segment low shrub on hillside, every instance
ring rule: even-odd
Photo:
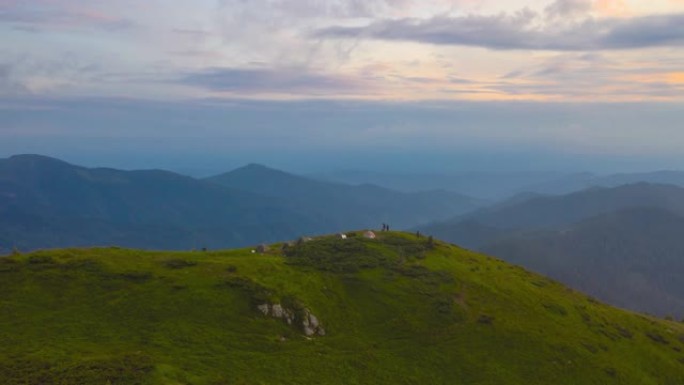
[[[420,259],[424,258],[426,252],[430,249],[427,240],[413,240],[405,237],[386,234],[381,234],[381,240],[366,239],[359,237],[343,239],[330,237],[322,238],[307,242],[301,242],[283,251],[288,258],[288,263],[293,265],[310,266],[323,271],[350,273],[363,269],[381,267],[395,267],[413,258]]]
[[[403,257],[413,257],[421,259],[424,258],[427,252],[435,247],[434,240],[421,238],[411,239],[406,237],[393,235],[384,235],[382,240],[384,244],[394,251],[399,255]]]
[[[53,264],[57,262],[50,256],[44,255],[43,255],[33,255],[28,258],[27,261],[28,264],[36,265],[40,265]]]
[[[0,361],[0,377],[4,380],[3,385],[58,384],[130,384],[134,385],[147,383],[149,376],[153,369],[151,358],[141,353],[134,353],[105,359],[97,359],[84,361],[55,363],[34,359],[25,358],[8,361]]]
[[[20,269],[20,267],[17,261],[12,258],[6,257],[0,257],[0,273],[5,272],[11,272],[16,271]]]
[[[669,344],[669,341],[663,336],[657,332],[655,331],[647,331],[645,333],[648,338],[654,342],[661,344],[665,344],[665,345]]]
[[[185,259],[171,259],[163,262],[164,266],[171,269],[181,269],[196,266],[198,262],[183,260]]]
[[[240,290],[248,296],[252,305],[259,305],[270,302],[273,296],[273,292],[267,288],[250,279],[241,277],[227,277],[216,285],[217,288],[227,288]]]
[[[360,269],[377,267],[390,265],[394,258],[384,253],[378,248],[371,247],[371,241],[358,238],[344,239],[323,238],[313,241],[300,243],[287,249],[288,264],[313,267],[319,270],[346,273],[356,272]]]
[[[133,271],[129,271],[113,275],[117,278],[136,283],[143,283],[150,280],[153,276],[151,272]]]
[[[558,315],[562,316],[566,316],[568,313],[566,309],[562,306],[558,304],[554,303],[543,303],[542,306],[549,312]]]
[[[102,272],[105,270],[103,265],[99,262],[91,259],[76,259],[72,260],[69,260],[60,267],[67,270],[78,270],[92,272]]]

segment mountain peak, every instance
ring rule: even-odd
[[[273,169],[263,164],[257,163],[250,163],[237,169]]]
[[[12,162],[17,162],[26,163],[31,162],[35,163],[39,162],[44,163],[48,163],[61,164],[68,165],[68,163],[59,159],[47,156],[36,154],[18,154],[8,157],[10,158],[5,159]]]
[[[246,172],[258,172],[281,173],[287,173],[285,172],[262,164],[256,163],[250,163],[246,165],[238,168],[230,172],[248,171]]]
[[[18,155],[14,155],[8,158],[0,159],[1,163],[17,171],[22,170],[26,171],[31,170],[39,172],[53,172],[56,170],[65,170],[79,167],[58,159],[46,156],[33,154],[22,154]]]
[[[255,163],[251,163],[234,170],[211,177],[206,179],[223,184],[229,184],[236,183],[239,185],[249,181],[249,182],[266,179],[271,180],[276,180],[280,182],[294,180],[300,180],[305,178],[280,170],[272,168],[262,164]]]

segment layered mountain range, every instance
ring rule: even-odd
[[[389,223],[399,228],[413,226],[468,211],[481,204],[480,200],[449,192],[402,193],[370,185],[355,186],[318,181],[253,164],[209,179],[197,179],[162,170],[127,171],[104,168],[88,168],[72,165],[56,159],[34,155],[22,155],[0,160],[0,250],[105,245],[113,245],[153,249],[226,248],[344,230],[348,228],[379,227],[381,223]]]
[[[637,183],[610,188],[594,188],[559,196],[528,194],[450,220],[421,227],[420,230],[476,250],[483,251],[558,279],[571,286],[587,292],[613,304],[661,315],[684,316],[684,284],[680,278],[684,272],[684,188],[672,185]]]
[[[199,179],[161,170],[124,171],[107,168],[86,168],[39,155],[22,155],[0,160],[0,254],[45,248],[68,247],[113,246],[171,250],[213,249],[254,245],[342,231],[349,228],[377,228],[385,222],[395,229],[410,229],[466,247],[488,253],[547,275],[613,304],[662,316],[684,317],[684,285],[678,279],[684,272],[684,189],[675,185],[640,182],[612,187],[593,187],[561,195],[543,195],[539,190],[518,194],[508,199],[487,205],[488,201],[445,190],[401,192],[371,184],[355,185],[318,180],[252,164],[209,178]],[[657,176],[670,180],[680,174],[674,172],[605,177],[606,181],[632,181],[640,175],[648,179]]]

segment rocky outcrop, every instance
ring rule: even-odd
[[[318,318],[307,309],[304,308],[301,321],[304,333],[307,336],[312,336],[316,335],[323,336],[325,335],[325,330],[320,324]]]
[[[285,322],[289,325],[293,325],[299,327],[304,334],[308,337],[319,336],[324,336],[326,332],[318,318],[307,308],[302,309],[297,311],[284,307],[280,304],[271,304],[265,303],[257,306],[257,309],[265,316],[283,320]]]

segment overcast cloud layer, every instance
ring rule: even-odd
[[[146,146],[162,151],[164,143],[177,143],[173,149],[191,156],[225,151],[244,152],[243,161],[269,143],[273,162],[304,153],[341,154],[335,159],[372,159],[374,154],[386,153],[392,165],[406,152],[425,158],[437,153],[433,165],[453,158],[453,152],[477,149],[479,154],[516,153],[519,167],[560,150],[597,159],[668,159],[673,168],[680,167],[676,148],[684,141],[681,112],[684,101],[684,0],[523,0],[519,1],[469,0],[208,0],[184,1],[152,0],[0,0],[0,156],[29,151],[59,154],[92,149],[112,139],[112,155],[129,146],[144,155]],[[195,136],[185,143],[179,127]],[[508,160],[488,164],[493,168],[510,164]]]
[[[448,17],[440,16],[428,19],[414,19],[384,20],[361,27],[332,27],[317,31],[316,36],[324,38],[328,37],[410,41],[440,45],[471,46],[500,50],[596,51],[605,50],[619,50],[661,47],[681,47],[684,43],[684,14],[663,15],[635,17],[627,19],[617,18],[605,18],[601,19],[587,18],[569,24],[563,23],[550,23],[540,26],[534,23],[542,16],[526,9],[513,15],[501,14],[494,16],[480,16],[472,15],[457,17]]]

